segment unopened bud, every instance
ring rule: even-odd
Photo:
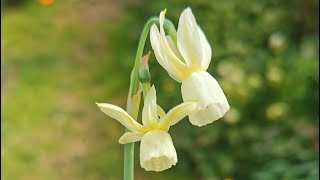
[[[149,71],[148,68],[141,67],[139,70],[139,79],[141,83],[150,83],[151,81],[151,76]]]
[[[148,60],[149,62],[151,52],[149,50],[149,53],[142,58],[141,66],[139,70],[138,76],[141,83],[150,83],[151,81],[151,76],[149,71]]]

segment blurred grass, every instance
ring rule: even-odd
[[[68,1],[57,1],[49,6],[41,6],[37,1],[27,1],[16,7],[4,6],[1,18],[2,22],[1,37],[1,129],[1,167],[3,179],[122,179],[122,146],[118,144],[118,139],[123,132],[123,127],[100,112],[94,102],[106,102],[125,107],[130,75],[139,36],[145,22],[151,16],[157,15],[164,8],[168,9],[167,15],[176,25],[180,14],[186,6],[191,6],[198,22],[206,34],[213,49],[213,59],[208,71],[218,80],[225,92],[231,105],[231,110],[223,119],[203,128],[196,128],[190,125],[187,119],[171,129],[171,133],[178,153],[179,162],[177,166],[161,173],[146,172],[139,165],[139,144],[136,145],[136,179],[294,179],[315,179],[319,177],[318,165],[319,139],[318,133],[319,121],[319,56],[318,1],[312,0],[304,2],[296,0],[289,3],[285,0],[261,2],[257,0],[235,1],[230,0],[220,1],[188,1],[184,0],[172,2],[156,1],[113,1],[91,0],[87,1],[72,0]],[[168,77],[166,73],[156,62],[153,55],[150,63],[152,78],[158,92],[158,102],[166,110],[181,102],[180,85]],[[150,45],[146,45],[146,51],[150,49]]]

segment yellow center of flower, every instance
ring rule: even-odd
[[[153,124],[155,125],[150,125],[141,130],[143,134],[145,134],[149,132],[150,131],[157,130],[161,130],[166,132],[169,130],[167,128],[159,126],[158,124]]]

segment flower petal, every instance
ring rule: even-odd
[[[194,111],[189,116],[190,121],[193,125],[202,126],[212,122],[224,116],[224,115],[230,108],[226,97],[217,81],[208,73],[204,71],[195,72],[190,75],[182,84],[181,89],[182,97],[184,101],[194,100],[194,99],[198,100],[198,105]]]
[[[156,95],[156,91],[154,86],[152,86],[146,96],[144,102],[144,106],[142,112],[142,121],[144,126],[149,126],[157,123],[158,116],[157,113]]]
[[[164,110],[158,105],[157,104],[157,109],[158,115],[160,118],[164,117],[166,114]]]
[[[200,63],[202,59],[202,49],[199,32],[197,23],[196,22],[195,18],[190,8],[189,7],[184,10],[180,16],[179,21],[179,23],[177,31],[177,44],[179,51],[186,62],[188,66],[195,69],[200,68]]]
[[[124,134],[120,137],[119,142],[121,144],[125,144],[135,142],[140,141],[142,137],[142,134],[137,134],[132,132],[128,132]]]
[[[157,171],[157,172],[165,170],[172,167],[172,166],[176,164],[178,160],[176,151],[171,138],[169,134],[167,132],[160,130],[152,130],[143,135],[140,146],[140,163],[141,167],[148,171]]]
[[[155,54],[156,58],[159,63],[168,73],[172,78],[179,82],[183,82],[181,81],[186,78],[190,73],[189,69],[188,68],[174,53],[170,47],[166,37],[161,35],[156,25],[155,24],[151,26],[150,35],[150,39],[152,48]]]
[[[177,45],[180,53],[186,62],[188,66],[195,70],[201,69],[202,70],[206,70],[208,67],[211,60],[212,51],[210,45],[207,40],[203,32],[198,25],[194,16],[190,8],[186,8],[182,13],[180,17],[179,22],[177,33]]]
[[[212,55],[212,50],[210,45],[204,33],[200,27],[198,25],[198,29],[200,37],[201,44],[202,50],[202,61],[200,63],[200,68],[203,70],[207,70],[211,61]]]
[[[160,12],[159,19],[160,31],[161,35],[165,36],[165,32],[163,27],[165,18],[165,15],[167,10],[165,8],[164,10]]]
[[[143,129],[143,126],[136,121],[125,111],[121,108],[117,106],[111,104],[105,103],[95,103],[99,106],[100,110],[112,118],[116,120],[133,132],[138,133]]]
[[[167,35],[166,38],[168,43],[170,47],[170,48],[177,58],[178,57],[181,61],[185,62],[183,58],[178,50],[176,45],[173,41],[171,37]]]
[[[176,124],[186,116],[188,115],[196,108],[197,104],[195,101],[188,101],[190,102],[185,102],[181,104],[176,106],[169,111],[164,117],[160,119],[160,123],[159,126],[164,129],[168,131],[169,127]]]

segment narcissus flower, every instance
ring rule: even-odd
[[[212,50],[202,30],[198,25],[190,8],[186,8],[181,14],[177,31],[177,42],[173,42],[172,38],[166,35],[163,27],[166,10],[162,11],[159,18],[160,24],[160,32],[155,24],[151,26],[150,36],[151,44],[158,62],[168,73],[175,80],[182,83],[181,89],[183,101],[194,100],[198,100],[198,106],[189,116],[189,120],[193,125],[202,126],[212,122],[224,116],[224,115],[230,108],[224,93],[216,80],[206,71],[210,63],[212,55]]]
[[[128,128],[131,132],[127,132],[120,137],[119,143],[124,144],[134,142],[141,141],[140,150],[140,161],[141,167],[148,171],[162,171],[171,167],[177,163],[177,154],[171,138],[168,132],[169,128],[177,123],[195,109],[197,103],[193,101],[183,103],[173,108],[166,114],[156,103],[156,91],[154,86],[152,86],[145,98],[144,105],[142,112],[142,125],[135,120],[125,111],[121,108],[112,104],[102,103],[96,103],[104,113],[120,122],[123,125]],[[138,96],[133,98],[134,103],[139,104],[140,100],[140,92]]]

